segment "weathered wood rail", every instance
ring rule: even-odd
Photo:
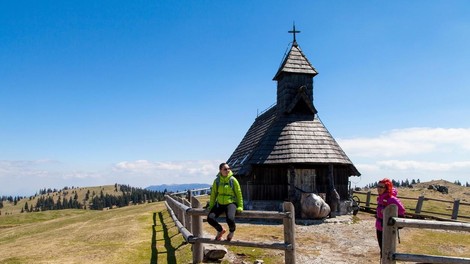
[[[410,208],[406,207],[407,211],[407,215],[412,216],[418,218],[430,218],[439,220],[450,221],[459,219],[467,222],[470,221],[470,216],[468,215],[459,214],[459,208],[462,206],[470,206],[470,203],[462,202],[458,198],[453,201],[431,198],[427,198],[421,195],[417,198],[401,196],[398,197],[402,200],[409,200],[416,201],[416,205],[415,208]],[[428,211],[422,210],[425,201],[434,201],[453,205],[451,214],[447,214],[438,212]],[[366,192],[358,191],[354,191],[354,194],[360,194],[366,196],[365,205],[363,205],[361,200],[361,208],[367,211],[373,211],[378,204],[372,201],[372,196],[377,196],[377,194],[373,194],[370,190]],[[415,211],[410,213],[410,210]],[[445,217],[438,217],[443,216]]]
[[[283,206],[284,212],[258,211],[245,211],[237,214],[236,218],[267,219],[278,219],[283,221],[284,235],[284,243],[279,243],[255,242],[234,240],[230,241],[219,241],[209,238],[203,237],[203,219],[209,212],[202,208],[200,201],[190,195],[191,203],[187,200],[180,197],[174,197],[167,195],[165,197],[165,204],[170,214],[178,229],[183,236],[186,242],[193,244],[192,250],[193,256],[193,263],[199,263],[203,261],[203,244],[217,244],[271,249],[284,250],[285,254],[285,264],[296,264],[295,234],[295,212],[293,204],[289,202],[284,202]]]
[[[397,260],[401,261],[410,262],[435,263],[451,263],[470,264],[470,258],[466,258],[446,256],[423,255],[398,253],[396,251],[398,228],[405,227],[416,228],[437,229],[446,230],[465,231],[470,232],[470,224],[466,223],[459,223],[450,221],[446,222],[414,219],[398,218],[398,207],[393,204],[386,207],[384,211],[384,220],[383,235],[383,244],[381,260],[381,264],[395,264]]]
[[[205,188],[194,189],[178,192],[174,192],[170,194],[173,196],[185,196],[189,195],[194,196],[206,195],[210,193],[211,189],[211,187],[207,187]]]

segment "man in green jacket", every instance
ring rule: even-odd
[[[216,179],[214,180],[211,191],[209,206],[209,212],[207,222],[217,230],[216,240],[220,240],[226,231],[219,223],[217,219],[222,213],[226,213],[226,220],[229,227],[229,233],[227,236],[227,241],[231,241],[236,230],[235,217],[235,213],[243,211],[243,201],[241,189],[238,181],[233,175],[233,173],[227,163],[221,163],[219,166],[219,172]]]

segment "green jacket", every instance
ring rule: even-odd
[[[226,178],[219,173],[216,177],[220,177],[220,181],[217,187],[217,179],[214,180],[211,191],[209,206],[210,211],[217,203],[222,205],[226,205],[232,203],[236,203],[237,207],[237,211],[243,211],[243,201],[241,189],[239,183],[235,177],[234,177],[232,172],[230,171]],[[233,184],[233,190],[230,184],[230,178],[232,178]]]

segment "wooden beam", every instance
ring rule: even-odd
[[[435,256],[431,255],[406,254],[396,253],[394,255],[394,259],[396,260],[409,262],[430,263],[441,263],[470,264],[470,258],[452,257]]]
[[[261,248],[276,249],[281,250],[292,249],[292,245],[290,244],[286,244],[281,242],[277,243],[273,243],[253,242],[234,240],[230,241],[222,240],[217,240],[209,238],[201,237],[192,237],[189,241],[189,243],[204,243],[213,244],[228,245],[235,246],[252,247]]]

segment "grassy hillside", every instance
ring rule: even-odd
[[[26,203],[28,204],[28,207],[36,205],[37,201],[40,197],[52,197],[56,203],[59,198],[63,201],[64,199],[69,200],[70,198],[74,199],[75,195],[78,194],[78,201],[87,207],[93,196],[93,194],[98,195],[102,192],[105,194],[108,194],[118,196],[122,195],[122,193],[119,189],[119,184],[117,192],[115,189],[115,185],[107,185],[103,186],[74,188],[63,189],[58,191],[45,194],[37,194],[33,196],[26,197],[18,201],[16,205],[12,203],[5,201],[3,203],[4,207],[1,209],[2,215],[9,214],[15,214],[20,213],[22,208],[24,208]],[[90,194],[90,199],[85,201],[85,198],[88,191]]]
[[[185,244],[162,201],[129,206],[105,211],[83,210],[74,209],[17,214],[0,217],[0,264],[27,263],[168,263],[192,263],[191,245]],[[437,249],[440,254],[452,253],[457,256],[467,256],[470,249],[470,235],[445,232],[430,232],[424,236],[420,230],[408,228],[403,230],[401,247],[405,247],[407,251],[434,254]],[[299,254],[320,254],[315,251],[319,243],[330,243],[329,235],[341,236],[343,233],[332,232],[342,224],[331,224],[315,230],[301,225],[296,225],[296,237],[299,248]],[[283,230],[281,225],[253,225],[248,223],[238,225],[237,239],[248,241],[256,240],[263,241],[283,241]],[[251,263],[256,259],[262,259],[268,264],[284,263],[283,253],[279,251],[238,247],[228,247],[231,256]],[[372,247],[358,248],[358,252],[376,252],[375,232],[358,230],[358,222],[367,221],[366,226],[372,229],[374,218],[369,214],[360,212],[354,224],[343,224],[351,229],[350,233],[345,233],[344,240],[350,240],[361,233],[373,240]],[[364,263],[373,263],[377,256],[367,254],[361,257]],[[210,237],[216,233],[204,222],[204,229]],[[223,264],[233,263],[233,259],[224,259]],[[426,235],[434,235],[431,239]]]
[[[0,263],[150,263],[176,263],[167,260],[186,257],[176,254],[189,254],[190,248],[183,244],[182,236],[176,236],[177,228],[165,228],[160,224],[162,219],[170,219],[165,210],[162,202],[130,206],[106,211],[80,210],[76,209],[19,214],[0,217]]]
[[[17,214],[0,217],[0,264],[39,263],[169,263],[192,263],[191,245],[185,243],[172,220],[163,202],[156,202],[136,205],[104,211],[84,210],[73,209]],[[230,251],[244,259],[253,260],[259,258],[265,259],[266,263],[283,263],[283,258],[279,258],[279,252],[271,250],[256,249],[239,247],[231,247]],[[249,240],[251,235],[267,239],[274,237],[282,241],[282,227],[269,225],[262,228],[252,229],[251,225],[239,226],[240,239]],[[213,231],[205,222],[205,230]],[[232,263],[228,260],[223,260],[223,264]]]
[[[436,180],[428,182],[415,184],[414,183],[413,188],[398,188],[398,197],[402,198],[401,200],[407,209],[408,212],[414,212],[417,202],[417,198],[422,195],[426,198],[439,199],[447,202],[436,201],[432,200],[425,200],[422,207],[423,214],[430,215],[434,215],[431,213],[423,212],[425,211],[451,215],[452,213],[454,199],[458,199],[463,203],[470,203],[470,188],[462,186],[443,180]],[[432,184],[437,185],[448,186],[448,194],[444,194],[434,190],[429,190],[428,186]],[[459,210],[459,215],[470,216],[470,206],[466,205],[460,205]],[[373,188],[370,193],[375,194],[371,198],[372,208],[375,208],[376,204],[377,191]],[[357,194],[361,201],[361,206],[365,206],[366,195],[362,194]],[[435,216],[445,218],[450,218],[450,216],[448,217],[436,214]],[[470,222],[470,219],[461,218],[462,221]],[[413,199],[405,199],[407,198],[415,198]]]
[[[185,244],[167,211],[163,202],[148,203],[101,211],[74,209],[28,213],[19,213],[19,209],[23,206],[25,201],[20,201],[17,206],[8,205],[2,211],[8,210],[17,212],[8,215],[2,214],[0,218],[0,264],[27,263],[171,263],[192,263],[191,245]],[[467,233],[463,233],[406,228],[401,231],[402,243],[398,246],[406,252],[449,255],[469,257],[470,237]],[[335,236],[344,235],[333,231],[341,224],[325,225],[321,224],[321,229],[314,230],[300,225],[296,225],[296,238],[299,248],[299,254],[319,255],[315,250],[319,243],[333,243],[328,233],[319,233],[332,231]],[[252,225],[248,223],[238,225],[237,239],[250,241],[254,239],[262,241],[282,241],[283,233],[282,227],[275,225]],[[370,252],[361,257],[363,263],[374,263],[376,256],[375,231],[358,229],[357,223],[367,221],[366,226],[373,229],[374,220],[372,215],[360,212],[356,218],[355,224],[350,225],[350,234],[346,233],[343,240],[350,240],[361,233],[373,240],[372,247],[362,247],[358,245],[357,252]],[[256,259],[262,259],[268,264],[283,263],[283,253],[279,251],[238,247],[228,247],[231,256],[251,263]],[[110,193],[114,192],[114,185],[108,186],[84,188],[75,190],[82,200],[87,189],[94,190],[97,194],[102,191]],[[433,194],[417,187],[412,189],[400,191],[402,195],[416,197],[413,193],[426,192],[426,196]],[[204,222],[204,229],[210,237],[216,233]],[[232,262],[234,258],[223,260],[223,264]],[[338,246],[331,244],[332,249]],[[207,196],[200,199],[206,201]],[[57,193],[49,195],[61,195]]]

